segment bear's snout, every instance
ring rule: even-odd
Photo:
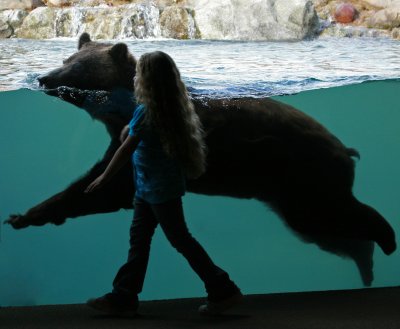
[[[67,85],[67,81],[69,81],[68,77],[64,72],[62,68],[58,68],[56,69],[41,75],[37,78],[39,83],[40,87],[49,88],[55,88],[59,87],[63,85]]]
[[[48,81],[48,75],[42,75],[37,78],[39,83],[40,88],[41,87],[45,87]]]

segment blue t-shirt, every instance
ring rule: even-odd
[[[136,192],[135,196],[153,204],[161,203],[185,195],[185,178],[183,170],[177,161],[167,155],[162,146],[159,135],[156,131],[144,123],[145,105],[138,105],[133,113],[133,117],[129,124],[129,135],[134,135],[139,137],[140,141],[135,151],[132,156]]]

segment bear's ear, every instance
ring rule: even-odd
[[[78,46],[78,50],[81,49],[82,46],[86,43],[91,42],[90,36],[89,34],[85,32],[86,33],[82,33],[79,39]]]
[[[112,47],[109,51],[110,54],[113,59],[119,62],[123,62],[126,61],[128,53],[128,49],[126,44],[122,43],[118,43],[113,46]]]

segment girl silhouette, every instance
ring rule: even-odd
[[[203,248],[190,233],[185,222],[181,198],[185,193],[185,178],[196,178],[204,173],[206,165],[206,148],[203,137],[202,127],[176,65],[170,56],[165,53],[158,51],[143,55],[138,62],[135,83],[135,93],[138,103],[129,126],[129,133],[104,172],[87,187],[86,192],[89,193],[100,188],[131,158],[134,166],[134,181],[136,190],[134,216],[130,230],[130,247],[127,261],[119,270],[113,282],[113,290],[102,297],[91,299],[86,303],[94,309],[110,314],[135,314],[138,307],[138,295],[142,290],[148,262],[151,242],[155,229],[159,224],[172,246],[186,258],[192,268],[204,283],[208,296],[205,304],[200,306],[199,312],[204,315],[220,314],[240,301],[242,294],[226,272],[216,266]]]

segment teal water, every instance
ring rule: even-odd
[[[217,264],[226,269],[246,294],[261,293],[361,288],[362,284],[356,266],[351,262],[319,250],[315,245],[305,244],[290,232],[275,214],[256,201],[188,194],[183,200],[188,224],[193,234],[205,247]],[[128,247],[128,230],[132,214],[129,210],[116,213],[90,216],[70,220],[62,226],[31,227],[17,232],[8,226],[1,225],[0,258],[0,306],[80,303],[91,297],[101,295],[109,290],[116,271],[126,258]],[[0,219],[5,219],[11,213],[24,212],[32,206],[63,189],[73,180],[87,171],[102,155],[109,141],[104,127],[78,108],[38,91],[21,89],[0,93],[0,147],[2,151],[0,167]],[[400,82],[392,80],[375,82],[302,92],[296,95],[273,97],[290,104],[310,114],[325,125],[347,145],[359,149],[361,157],[356,166],[355,194],[360,200],[377,208],[400,235],[400,176],[398,172],[400,161],[400,135],[398,127],[400,120],[400,108],[398,101]],[[148,273],[141,298],[145,300],[200,296],[205,294],[201,283],[180,255],[170,247],[161,232],[157,231],[153,244]],[[387,257],[377,248],[375,252],[375,276],[374,287],[400,285],[399,251]]]

